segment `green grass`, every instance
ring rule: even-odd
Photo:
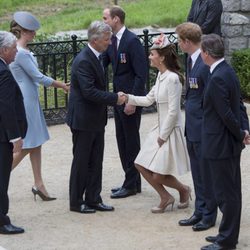
[[[95,1],[87,0],[9,0],[0,0],[0,30],[9,30],[9,24],[15,11],[23,10],[32,12],[41,22],[42,26],[37,35],[46,34],[55,34],[56,32],[63,31],[86,29],[91,22],[102,18],[102,12],[103,8],[114,1],[100,0]],[[191,4],[191,0],[179,0],[175,1],[171,0],[119,0],[118,3],[126,10],[126,26],[130,28],[133,27],[141,27],[151,25],[156,25],[162,27],[173,27],[186,20],[186,17]]]

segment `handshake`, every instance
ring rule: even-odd
[[[122,92],[118,92],[117,95],[118,93],[117,105],[121,105],[128,102],[128,95]]]

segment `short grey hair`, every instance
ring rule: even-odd
[[[104,34],[110,32],[108,33],[112,34],[112,30],[110,26],[102,21],[93,21],[90,25],[88,29],[88,41],[90,42],[94,40],[95,39],[101,38]]]
[[[216,34],[209,34],[207,35],[202,35],[201,40],[201,47],[203,51],[208,53],[212,58],[216,59],[220,59],[224,57],[225,50],[224,45],[223,39],[218,35]]]
[[[3,48],[10,47],[16,42],[17,38],[12,33],[4,31],[0,31],[0,49]]]

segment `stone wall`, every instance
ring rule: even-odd
[[[224,38],[226,50],[225,52],[226,58],[230,60],[232,52],[235,50],[246,48],[250,48],[250,0],[222,0],[223,8],[223,13],[221,22],[222,24],[222,33]]]

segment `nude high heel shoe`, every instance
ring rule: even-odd
[[[172,196],[164,203],[165,204],[161,207],[158,207],[158,206],[151,208],[151,212],[154,213],[164,213],[168,206],[171,205],[172,205],[171,210],[172,211],[173,211],[173,207],[175,200]]]
[[[189,205],[189,200],[192,200],[191,192],[191,188],[189,186],[188,189],[188,199],[184,202],[179,202],[179,204],[177,206],[178,209],[184,209],[188,207]]]
[[[48,196],[47,196],[43,193],[36,187],[34,187],[36,186],[32,187],[32,192],[34,195],[34,199],[36,202],[36,195],[37,195],[44,201],[49,201],[56,200],[56,198]]]

